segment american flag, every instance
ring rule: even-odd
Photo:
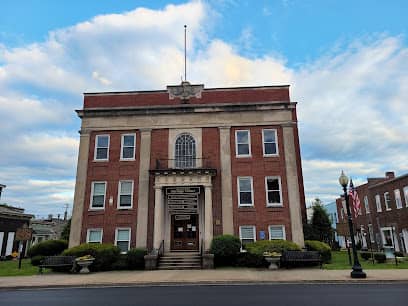
[[[361,209],[361,204],[359,199],[358,194],[355,189],[353,183],[351,179],[350,181],[349,194],[354,213],[354,217],[357,218]]]

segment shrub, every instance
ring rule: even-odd
[[[295,243],[290,241],[282,240],[261,240],[246,245],[246,248],[249,253],[258,255],[262,256],[264,252],[276,252],[281,253],[285,251],[291,250],[292,251],[299,251],[301,250],[299,246]]]
[[[305,246],[308,251],[318,251],[320,254],[322,258],[323,263],[330,263],[331,261],[331,249],[329,245],[323,242],[310,240],[306,240],[305,242]]]
[[[364,251],[360,252],[361,259],[362,258],[365,260],[367,260],[371,258],[371,253],[369,252],[362,252]]]
[[[116,246],[109,244],[84,243],[78,246],[68,249],[63,252],[63,255],[81,257],[81,256],[90,255],[96,259],[90,267],[91,271],[104,271],[112,269],[112,264],[118,260],[120,252],[120,249]]]
[[[214,261],[216,266],[230,265],[234,265],[237,255],[240,253],[241,243],[240,239],[238,237],[231,235],[222,235],[214,238],[211,243],[210,251],[214,256]]]
[[[267,267],[269,264],[262,255],[254,254],[247,252],[243,253],[241,253],[237,255],[235,263],[235,266],[244,267]]]
[[[128,264],[128,259],[127,254],[121,254],[117,257],[119,258],[113,263],[112,262],[111,269],[114,270],[127,270],[129,269]]]
[[[41,255],[37,255],[32,257],[31,258],[31,265],[35,266],[39,266],[41,263],[41,261],[46,257]]]
[[[384,253],[376,252],[378,253],[374,253],[374,257],[377,262],[380,263],[384,263],[386,261],[386,257],[385,253]]]
[[[147,255],[147,250],[144,248],[137,248],[133,249],[130,249],[127,254],[127,263],[128,269],[135,270],[133,269],[139,270],[143,270],[144,268],[144,256]]]
[[[399,251],[395,251],[394,254],[396,257],[404,257],[404,256],[403,252]]]
[[[40,255],[45,256],[51,256],[58,255],[66,249],[67,249],[68,245],[67,241],[63,240],[47,240],[34,245],[28,250],[27,254],[29,258]]]

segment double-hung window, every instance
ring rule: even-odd
[[[95,143],[95,147],[94,160],[103,161],[107,161],[109,158],[109,145],[110,139],[109,135],[96,135]]]
[[[405,202],[406,207],[408,207],[408,186],[405,186],[403,189],[404,194]]]
[[[115,234],[115,245],[118,246],[122,253],[126,253],[130,248],[130,240],[131,234],[130,236],[131,231],[130,228],[117,228]]]
[[[238,192],[238,202],[239,206],[252,206],[254,205],[253,198],[253,184],[252,177],[239,177],[237,178]]]
[[[397,210],[402,208],[402,203],[400,191],[399,189],[395,189],[394,192],[395,199],[396,205]]]
[[[236,145],[236,156],[239,157],[250,157],[251,155],[250,130],[237,130],[235,135]]]
[[[389,192],[385,192],[384,194],[384,198],[386,210],[391,210],[391,205],[390,207],[391,202],[389,194]]]
[[[372,224],[368,224],[368,229],[370,237],[371,244],[372,243],[376,242],[375,241],[375,239],[374,235],[373,228]]]
[[[375,197],[377,212],[381,212],[382,211],[381,202],[380,195],[377,194]]]
[[[240,226],[239,228],[239,232],[241,243],[241,250],[245,250],[245,245],[256,241],[256,231],[255,226],[251,225],[247,226]]]
[[[270,176],[272,177],[265,177],[265,181],[266,195],[267,203],[266,201],[267,206],[281,206],[283,205],[282,201],[281,186],[281,181],[280,177],[274,177]]]
[[[123,134],[121,138],[121,157],[120,155],[121,160],[134,160],[135,158],[135,138],[136,140],[135,134]]]
[[[369,214],[370,212],[369,204],[368,199],[368,197],[366,196],[364,196],[364,203],[366,214]]]
[[[263,129],[263,135],[262,133],[263,139],[263,152],[264,156],[274,156],[278,155],[277,130],[273,129]]]
[[[118,208],[132,208],[133,200],[133,181],[119,181],[119,186],[118,191],[119,189],[118,202]]]
[[[286,236],[285,229],[284,225],[270,225],[269,228],[269,238],[270,240],[274,240],[279,239],[286,240]]]
[[[106,182],[92,182],[91,193],[91,203],[90,208],[93,209],[103,209],[105,205],[106,187]]]
[[[88,229],[87,232],[87,240],[86,238],[87,243],[102,243],[103,229],[97,228],[93,229]]]

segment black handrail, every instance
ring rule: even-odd
[[[204,250],[203,252],[204,248],[204,241],[205,240],[201,239],[200,254],[200,264],[202,269],[203,267],[203,256]]]
[[[160,245],[158,249],[158,258],[159,258],[164,255],[164,240],[162,240]]]

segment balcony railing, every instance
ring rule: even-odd
[[[156,166],[155,170],[172,169],[209,169],[214,167],[211,164],[211,160],[208,158],[198,158],[182,157],[184,158],[170,159],[156,159]]]

